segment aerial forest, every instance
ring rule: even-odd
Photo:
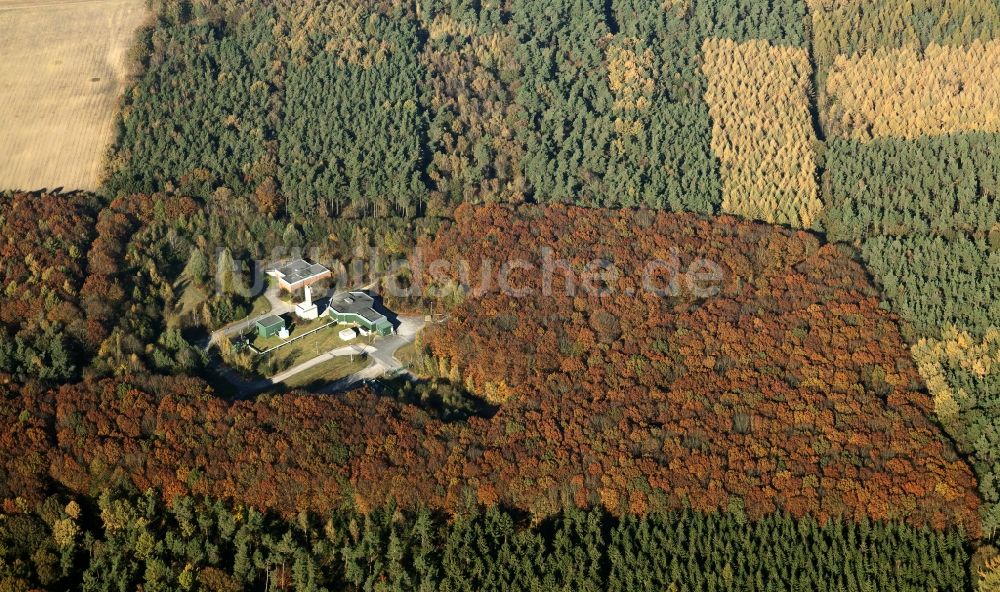
[[[1000,11],[995,0],[149,0],[149,19],[136,36],[100,189],[0,192],[0,590],[326,591],[465,590],[1000,590]],[[406,347],[405,373],[328,397],[290,388],[238,397],[212,348],[218,331],[261,315],[264,263],[304,256],[344,273],[367,253],[357,285],[377,286],[399,262],[410,293],[384,297],[393,310],[428,322]],[[420,264],[437,260],[464,263],[430,272]]]

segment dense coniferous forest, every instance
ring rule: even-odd
[[[754,590],[1000,590],[1000,486],[1000,383],[1000,129],[999,125],[1000,9],[994,0],[416,0],[152,1],[149,24],[139,31],[102,189],[94,193],[4,193],[0,199],[0,590]],[[409,368],[420,379],[326,398],[296,393],[227,401],[208,332],[254,314],[260,271],[247,262],[304,255],[333,266],[371,248],[381,253],[364,271],[378,274],[395,258],[463,256],[474,272],[515,255],[536,264],[543,246],[606,289],[635,295],[641,265],[653,257],[685,267],[707,259],[720,266],[719,293],[699,298],[685,285],[663,297],[576,293],[517,299],[463,285],[452,275],[404,278],[431,291],[386,301],[401,311],[447,313],[447,321],[419,335]],[[628,272],[611,279],[591,273],[595,259]]]
[[[609,207],[640,205],[712,214],[720,204],[718,167],[709,147],[711,132],[700,65],[701,44],[706,38],[765,39],[779,45],[805,46],[806,6],[799,0],[768,3],[740,0],[684,2],[658,10],[628,2],[563,0],[542,5],[532,2],[486,3],[425,1],[413,8],[401,2],[311,2],[296,6],[258,7],[254,1],[221,6],[192,2],[182,9],[166,9],[148,37],[148,68],[129,93],[107,187],[114,193],[146,193],[167,188],[206,198],[220,186],[243,194],[275,179],[295,214],[366,216],[438,214],[444,204],[490,199],[552,201]],[[164,129],[180,109],[190,113],[183,128]],[[252,91],[255,101],[236,105],[233,98]],[[218,136],[195,133],[205,126],[218,130]],[[210,76],[224,82],[218,90],[206,83]]]
[[[427,71],[427,101],[430,111],[427,176],[431,196],[427,212],[438,215],[450,204],[491,200],[518,202],[525,200],[526,190],[521,164],[525,151],[520,130],[527,123],[514,99],[522,67],[514,55],[517,41],[510,27],[505,23],[505,10],[478,8],[472,3],[456,6],[450,11],[441,10],[436,3],[427,3],[436,16],[426,18],[428,38],[420,58]]]
[[[294,216],[321,215],[339,217],[345,208],[354,207],[363,214],[412,216],[425,207],[427,190],[422,180],[428,121],[420,87],[425,76],[414,48],[419,45],[415,22],[399,10],[390,15],[374,11],[357,13],[346,27],[344,48],[335,36],[320,29],[300,52],[294,52],[286,74],[283,119],[280,135],[281,186],[289,201],[289,213]],[[367,45],[357,49],[346,42],[363,36]]]
[[[857,2],[853,0],[805,0],[810,9],[813,53],[820,81],[825,82],[826,76],[838,56],[850,57],[871,53],[881,49],[924,48],[933,43],[957,47],[966,46],[977,40],[985,42],[996,39],[1000,34],[1000,7],[990,0],[877,0],[870,2]]]
[[[546,590],[565,589],[603,591],[670,590],[680,591],[793,589],[859,591],[869,589],[961,591],[968,584],[962,535],[924,532],[896,524],[831,522],[821,526],[811,519],[798,520],[776,515],[751,524],[739,513],[705,515],[687,511],[616,519],[598,510],[571,510],[537,525],[526,525],[518,516],[493,508],[446,520],[425,510],[407,514],[388,506],[366,514],[339,512],[324,516],[302,513],[289,521],[199,498],[181,497],[168,507],[151,491],[144,495],[104,491],[92,506],[58,495],[46,498],[36,513],[15,515],[0,523],[4,584],[23,589],[36,585],[93,591],[160,590],[204,590],[291,589],[306,592],[329,590]]]
[[[964,236],[971,239],[987,238],[995,246],[1000,245],[998,192],[1000,188],[1000,164],[995,157],[1000,150],[1000,136],[989,132],[937,136],[911,141],[888,138],[865,143],[846,139],[831,139],[827,145],[825,161],[826,169],[824,194],[827,199],[825,226],[829,239],[851,243],[875,236],[903,237],[917,234],[952,239]]]
[[[218,16],[218,10],[165,9],[156,27],[144,34],[141,42],[148,45],[146,73],[125,94],[120,121],[118,149],[111,157],[107,185],[113,192],[142,193],[175,189],[185,194],[206,197],[219,186],[241,193],[254,190],[266,177],[276,175],[276,104],[272,87],[280,83],[277,58],[270,25],[275,14],[263,3],[250,11]]]
[[[723,187],[722,212],[802,228],[813,227],[821,210],[815,173],[815,135],[809,113],[810,71],[807,52],[803,49],[773,46],[760,39],[739,44],[733,41],[711,39],[704,43],[704,70],[709,83],[705,94],[713,124],[712,149],[720,161]]]

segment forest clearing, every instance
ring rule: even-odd
[[[5,58],[0,65],[0,143],[3,147],[3,156],[0,160],[0,182],[3,186],[30,190],[46,188],[96,189],[99,183],[106,151],[113,139],[116,104],[127,75],[128,51],[136,31],[147,14],[143,0],[58,1],[26,2],[22,0],[0,0],[0,52]]]

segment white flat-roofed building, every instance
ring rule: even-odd
[[[277,279],[281,288],[290,292],[315,283],[332,275],[330,269],[318,264],[311,264],[302,259],[297,259],[286,264],[267,271],[267,274]]]

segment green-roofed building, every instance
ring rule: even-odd
[[[281,330],[285,328],[285,321],[281,317],[274,315],[270,315],[256,321],[256,327],[259,338],[268,338],[279,334]]]
[[[355,324],[364,329],[382,336],[391,335],[394,330],[391,321],[383,314],[374,309],[374,298],[363,292],[349,292],[335,297],[329,302],[328,315],[340,323]]]

